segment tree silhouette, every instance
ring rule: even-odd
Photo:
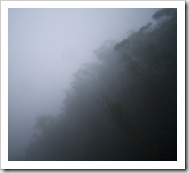
[[[118,161],[125,160],[177,160],[177,31],[176,27],[177,23],[175,9],[162,9],[154,14],[153,18],[159,22],[153,24],[149,23],[138,31],[133,33],[127,38],[118,43],[110,41],[106,42],[98,49],[94,52],[101,61],[97,63],[84,65],[82,69],[75,74],[71,89],[65,92],[66,97],[63,103],[63,110],[61,114],[55,118],[48,116],[38,117],[36,127],[42,132],[32,141],[26,152],[25,160],[65,160],[84,161],[91,160],[108,161],[113,160]]]

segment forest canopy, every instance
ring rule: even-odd
[[[23,160],[34,161],[150,161],[177,160],[177,13],[176,9],[163,9],[158,11],[152,16],[154,22],[141,27],[138,31],[130,33],[128,37],[117,43],[113,41],[107,41],[98,49],[93,52],[99,60],[97,63],[85,64],[75,75],[70,89],[65,92],[66,97],[63,102],[62,113],[56,116],[42,116],[37,119],[35,128],[38,129],[26,150]]]

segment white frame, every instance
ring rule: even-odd
[[[1,1],[1,169],[185,169],[185,1],[53,1]],[[178,80],[177,85],[178,89],[177,98],[177,102],[178,108],[177,113],[178,117],[177,126],[177,132],[178,136],[177,141],[177,161],[132,161],[87,161],[88,162],[82,161],[47,161],[8,161],[8,8],[177,8],[178,24],[177,22],[178,32],[177,40],[178,46],[178,51],[177,55],[178,59],[177,67],[178,71],[177,72]]]

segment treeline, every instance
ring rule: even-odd
[[[177,13],[176,9],[163,9],[156,12],[153,16],[155,22],[142,27],[139,31],[131,33],[129,37],[118,43],[111,41],[105,42],[95,53],[99,60],[98,63],[84,65],[82,69],[75,74],[75,78],[72,84],[72,88],[65,92],[66,98],[64,101],[61,115],[53,117],[51,116],[42,116],[37,119],[36,124],[38,131],[34,136],[32,141],[27,148],[23,160],[50,161],[140,161],[177,160]]]

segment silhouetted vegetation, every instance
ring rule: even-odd
[[[152,15],[155,21],[154,25],[150,23],[142,27],[138,32],[134,32],[127,38],[118,43],[111,41],[104,42],[104,45],[94,52],[99,59],[98,63],[84,65],[82,69],[75,74],[71,89],[65,92],[66,96],[63,105],[62,113],[58,116],[54,117],[48,116],[38,117],[36,127],[40,130],[35,134],[31,143],[28,147],[26,151],[24,160],[59,161],[142,161],[177,160],[177,26],[176,9],[163,9]]]

